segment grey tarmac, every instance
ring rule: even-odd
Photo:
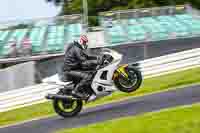
[[[191,104],[200,102],[200,85],[195,85],[193,86],[187,87],[175,90],[171,90],[164,92],[148,95],[140,97],[132,98],[127,100],[100,106],[83,110],[78,116],[71,118],[67,118],[65,119],[58,116],[54,117],[46,118],[38,120],[34,120],[29,122],[4,128],[0,128],[0,133],[52,133],[60,129],[67,128],[72,128],[84,126],[91,124],[108,120],[111,120],[119,118],[128,116],[132,116],[142,114],[148,112],[158,111],[162,109],[178,106],[183,105],[189,105]]]

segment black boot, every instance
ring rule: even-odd
[[[89,85],[87,84],[90,83],[92,76],[91,74],[85,74],[81,77],[83,77],[81,81],[76,85],[74,90],[72,91],[72,95],[76,96],[80,98],[87,99],[89,95],[88,93],[87,95],[87,92],[82,91],[83,88]]]
[[[78,98],[85,99],[89,98],[88,97],[88,94],[80,92],[80,90],[85,86],[83,84],[79,83],[72,92],[72,95]]]

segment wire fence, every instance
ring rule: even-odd
[[[56,53],[62,53],[65,47],[65,43],[67,43],[78,37],[79,37],[80,34],[85,32],[84,22],[81,14],[75,14],[73,15],[61,16],[50,18],[43,18],[31,20],[17,21],[18,20],[14,21],[5,22],[0,24],[0,58],[18,57],[22,57],[25,55],[29,56],[34,55],[47,54]]]
[[[193,8],[189,5],[182,5],[178,6],[169,6],[163,7],[147,8],[128,10],[111,11],[107,12],[103,12],[99,14],[99,19],[100,23],[104,30],[104,35],[106,39],[107,45],[111,45],[127,43],[134,43],[143,42],[156,41],[172,39],[181,38],[195,37],[200,36],[200,18],[199,16],[200,14],[198,10]]]

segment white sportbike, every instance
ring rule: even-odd
[[[93,76],[90,83],[88,83],[82,90],[81,88],[82,93],[87,94],[87,98],[85,99],[78,98],[74,96],[73,97],[72,91],[74,88],[76,84],[72,82],[61,82],[63,81],[53,82],[58,85],[59,85],[59,91],[55,94],[48,94],[45,98],[53,100],[53,106],[56,113],[63,117],[71,117],[76,115],[81,111],[83,104],[84,100],[86,103],[97,100],[99,98],[110,95],[115,91],[121,91],[127,93],[133,92],[137,90],[140,86],[142,82],[142,75],[139,68],[139,64],[138,63],[126,64],[120,64],[120,63],[122,59],[122,54],[110,49],[102,49],[100,53],[104,57],[102,63],[96,67],[96,70],[92,72]],[[52,81],[43,81],[48,83],[48,82],[52,84]]]

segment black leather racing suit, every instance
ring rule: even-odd
[[[91,76],[92,76],[88,71],[94,70],[94,69],[100,61],[98,57],[99,56],[89,56],[87,53],[81,46],[78,42],[74,41],[73,43],[68,44],[68,47],[66,48],[64,60],[63,71],[64,75],[67,79],[72,81],[76,84],[77,84],[74,91],[78,93],[80,89],[82,89],[83,86],[91,80]]]

